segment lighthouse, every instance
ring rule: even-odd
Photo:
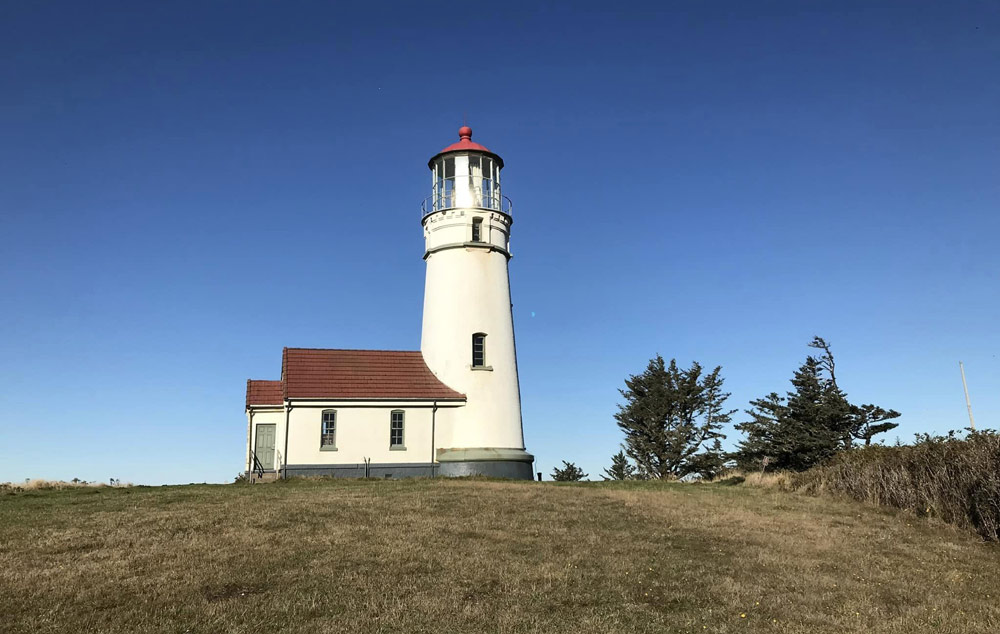
[[[500,156],[472,140],[472,129],[465,125],[459,129],[459,140],[430,158],[431,192],[422,205],[426,271],[420,351],[428,367],[441,382],[466,395],[466,406],[446,410],[436,450],[437,474],[448,476],[476,474],[531,479],[533,456],[525,452],[508,266],[511,258],[510,239],[513,220],[511,200],[502,193],[501,172],[505,164]]]
[[[426,273],[420,350],[391,350],[284,347],[279,380],[248,379],[246,389],[246,473],[251,481],[302,476],[365,477],[387,478],[482,475],[531,480],[534,460],[524,447],[508,267],[512,219],[511,202],[501,191],[502,158],[473,140],[471,128],[461,127],[458,141],[430,158],[431,192],[423,204],[421,217]]]

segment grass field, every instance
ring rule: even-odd
[[[621,483],[565,485],[467,480],[358,481],[296,480],[271,484],[28,491],[0,496],[0,631],[5,632],[650,632],[1000,632],[1000,545],[984,543],[971,533],[901,513],[772,490],[716,485]]]

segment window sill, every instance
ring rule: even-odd
[[[335,446],[321,446],[319,451],[338,451],[338,448]]]
[[[398,445],[396,446],[390,446],[389,450],[392,451],[406,451],[407,447]]]
[[[476,371],[493,371],[493,370],[492,366],[469,366],[471,370]]]

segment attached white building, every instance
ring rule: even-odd
[[[426,269],[421,345],[419,351],[342,350],[284,348],[280,381],[247,380],[247,471],[291,475],[329,475],[355,477],[451,476],[480,474],[531,479],[533,458],[524,448],[508,271],[511,206],[499,187],[503,159],[471,139],[472,130],[464,125],[459,131],[460,140],[431,158],[432,192],[422,206]]]

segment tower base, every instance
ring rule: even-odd
[[[464,448],[462,449],[441,449],[437,451],[438,466],[437,475],[445,477],[455,477],[479,475],[512,479],[533,480],[534,476],[532,469],[534,457],[522,449],[488,448]]]

